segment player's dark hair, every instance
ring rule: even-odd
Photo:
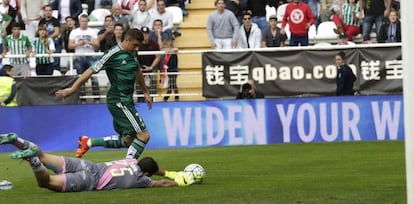
[[[336,55],[342,58],[342,60],[345,60],[346,59],[346,55],[344,51],[341,51]]]
[[[148,176],[151,176],[159,170],[159,168],[157,162],[151,157],[145,157],[139,160],[137,165],[138,165],[143,173],[148,173]]]
[[[122,40],[136,39],[137,40],[140,42],[142,42],[144,39],[142,31],[140,31],[140,30],[136,28],[131,28],[133,29],[130,29],[125,33],[123,38]]]

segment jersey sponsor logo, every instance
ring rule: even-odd
[[[290,17],[290,19],[293,23],[298,24],[302,22],[304,18],[304,14],[302,10],[298,9],[293,9],[295,10],[292,10]]]

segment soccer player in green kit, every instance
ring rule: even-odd
[[[107,95],[107,106],[113,118],[114,127],[119,136],[112,136],[100,138],[90,138],[86,136],[79,137],[79,147],[76,153],[76,157],[80,158],[88,151],[90,147],[97,146],[102,146],[108,148],[115,148],[128,147],[126,158],[133,158],[137,159],[143,151],[150,138],[150,136],[145,124],[135,108],[133,98],[135,80],[143,90],[145,100],[149,109],[152,109],[152,101],[148,90],[145,85],[144,79],[137,57],[137,49],[143,40],[143,33],[137,29],[130,29],[125,34],[124,38],[121,43],[106,51],[102,57],[98,60],[77,79],[71,87],[56,91],[55,95],[63,98],[69,96],[74,93],[95,73],[105,70],[111,85]]]

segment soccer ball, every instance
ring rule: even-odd
[[[194,178],[195,183],[198,184],[202,183],[204,176],[205,178],[206,173],[204,168],[199,164],[193,163],[194,164],[189,164],[189,165],[185,167],[184,172],[190,175]]]

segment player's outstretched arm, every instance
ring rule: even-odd
[[[94,71],[90,68],[89,68],[81,75],[79,77],[74,83],[71,87],[64,89],[59,90],[55,92],[55,96],[63,98],[69,96],[76,92],[80,87],[82,85],[92,76],[93,72]]]
[[[152,187],[167,187],[178,186],[183,187],[188,186],[194,183],[194,179],[183,171],[179,172],[178,172],[174,179],[174,180],[163,179],[161,180],[153,180],[151,184],[149,185]]]

